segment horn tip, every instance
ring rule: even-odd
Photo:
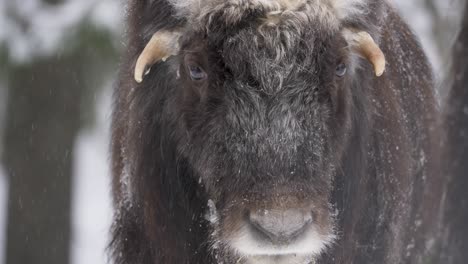
[[[374,66],[376,76],[379,77],[381,77],[384,73],[386,69],[386,64],[385,66],[386,62],[385,59],[383,59],[378,61],[377,60],[375,67]]]
[[[137,83],[141,83],[143,80],[143,75],[140,73],[136,71],[134,75],[134,78]]]
[[[384,68],[380,69],[376,69],[376,71],[375,72],[377,77],[380,77],[384,74],[385,70]]]
[[[134,78],[137,83],[141,83],[143,80],[145,74],[145,70],[147,66],[146,67],[146,63],[142,62],[140,57],[137,62],[137,63],[135,67],[134,74]]]

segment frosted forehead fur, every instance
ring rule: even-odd
[[[280,14],[284,12],[304,11],[310,15],[316,16],[326,24],[332,27],[339,25],[340,21],[366,13],[367,0],[168,0],[174,7],[178,15],[187,19],[194,25],[203,27],[202,21],[211,14],[223,9],[225,20],[232,20],[227,22],[235,22],[242,17],[243,12],[250,9],[261,8],[265,10],[270,15]]]
[[[228,27],[240,23],[249,12],[261,11],[265,17],[259,18],[262,23],[258,29],[261,34],[263,25],[272,26],[282,23],[287,23],[290,28],[295,29],[296,33],[286,32],[279,33],[286,35],[288,48],[300,35],[302,28],[310,23],[319,21],[322,27],[328,30],[339,30],[343,20],[350,20],[367,12],[367,0],[168,0],[173,5],[177,15],[186,19],[190,29],[210,31],[213,25],[223,24]],[[179,48],[176,44],[181,34],[178,30],[167,32],[163,30],[155,33],[139,57],[135,69],[135,80],[141,83],[146,70],[154,63],[178,53]],[[368,32],[355,32],[347,39],[352,44],[356,51],[373,64],[377,76],[381,76],[385,69],[385,56]],[[273,46],[277,46],[277,60],[282,59],[283,49],[273,42]]]

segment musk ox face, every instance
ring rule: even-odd
[[[338,23],[333,24],[333,13],[317,15],[315,1],[278,1],[277,10],[261,4],[276,1],[240,1],[238,6],[235,1],[221,2],[204,9],[181,29],[157,32],[137,62],[135,79],[142,82],[143,72],[154,62],[176,55],[169,60],[169,74],[177,81],[173,99],[178,105],[176,114],[178,151],[183,158],[188,160],[197,178],[209,197],[207,215],[212,227],[211,243],[215,255],[225,261],[230,260],[235,263],[308,263],[335,239],[333,208],[329,203],[334,173],[340,166],[340,160],[346,145],[351,122],[351,85],[356,62],[356,50],[374,64],[377,74],[381,73],[381,52],[368,34],[341,28]]]
[[[176,61],[179,70],[180,98],[185,135],[181,135],[185,143],[180,150],[190,161],[211,199],[214,246],[221,248],[221,252],[238,256],[301,255],[307,256],[318,253],[333,240],[333,218],[329,202],[333,172],[338,163],[346,137],[349,121],[348,111],[350,94],[346,69],[349,64],[349,50],[343,37],[335,32],[322,32],[313,28],[303,28],[294,35],[289,31],[279,31],[275,28],[264,28],[258,33],[258,26],[254,23],[244,28],[240,27],[229,36],[218,39],[202,32],[196,32],[183,38],[181,42],[181,52]]]

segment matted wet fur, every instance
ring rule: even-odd
[[[427,190],[427,164],[431,162],[431,143],[430,126],[434,110],[432,74],[426,58],[414,36],[391,7],[381,0],[355,1],[355,7],[338,0],[277,1],[283,3],[309,3],[303,6],[286,7],[248,4],[275,2],[266,0],[188,1],[182,6],[160,0],[131,0],[128,9],[128,44],[116,89],[112,130],[112,160],[115,215],[111,247],[115,264],[204,263],[408,263],[428,246],[411,242],[430,225],[430,213],[421,212],[422,197]],[[299,206],[313,212],[317,248],[295,259],[248,257],[235,245],[245,217],[245,210],[273,207],[286,208]],[[180,54],[154,66],[140,85],[132,77],[136,59],[156,30],[184,28]],[[345,26],[368,32],[377,40],[387,59],[387,68],[383,77],[375,77],[371,65],[350,50],[341,32]],[[186,60],[201,64],[209,77],[205,83],[194,83],[187,76]],[[336,77],[335,70],[338,63],[348,64],[348,73],[343,77]],[[193,12],[193,3],[212,7]]]

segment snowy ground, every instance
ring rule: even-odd
[[[7,212],[6,204],[8,192],[7,186],[8,186],[6,177],[3,168],[0,163],[0,263],[4,263],[5,249],[4,244],[5,246],[6,230],[6,210]]]
[[[83,131],[79,136],[76,142],[74,168],[74,191],[72,199],[72,226],[73,230],[71,248],[72,246],[72,264],[99,264],[106,263],[105,249],[108,242],[108,234],[112,216],[110,194],[110,181],[108,159],[109,126],[110,120],[110,89],[97,99],[97,125],[92,129]]]

